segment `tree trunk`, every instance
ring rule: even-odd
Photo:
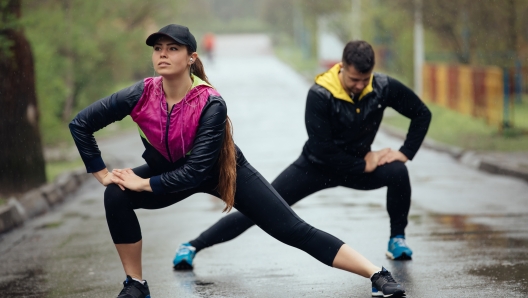
[[[0,194],[4,195],[20,193],[40,185],[46,182],[45,167],[39,129],[38,112],[35,85],[34,64],[30,46],[23,34],[22,30],[10,28],[0,29],[0,35],[12,43],[8,52],[0,54],[0,143]],[[5,19],[8,14],[20,18],[20,0],[9,0],[7,6],[0,7],[0,17]]]
[[[75,60],[72,48],[71,42],[66,42],[65,47],[66,64],[65,75],[65,82],[67,89],[67,94],[64,105],[62,114],[62,118],[65,123],[70,123],[74,106],[76,93],[75,87],[74,66]],[[71,29],[73,25],[72,18],[72,6],[69,0],[63,0],[62,7],[65,12],[66,16],[67,28],[64,34],[68,39],[72,39]]]

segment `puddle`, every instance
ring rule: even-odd
[[[508,285],[509,289],[518,291],[528,293],[528,239],[515,238],[507,234],[516,232],[514,227],[509,227],[508,231],[494,230],[490,227],[483,224],[473,223],[469,220],[473,217],[484,218],[493,218],[510,217],[507,215],[479,215],[475,216],[461,215],[446,215],[432,214],[432,217],[441,224],[449,226],[452,230],[441,232],[435,232],[431,233],[431,237],[438,237],[445,241],[462,241],[466,243],[468,247],[468,251],[463,253],[474,256],[479,255],[483,255],[482,263],[477,263],[474,268],[468,269],[468,273],[472,275],[486,277],[495,282],[500,282]]]
[[[504,283],[508,285],[510,289],[514,291],[518,291],[524,293],[528,293],[528,263],[520,263],[514,264],[506,262],[500,264],[479,267],[479,268],[469,270],[469,274],[486,277],[494,281]]]

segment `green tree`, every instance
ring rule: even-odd
[[[69,139],[69,132],[66,125],[78,110],[123,86],[153,73],[150,64],[149,49],[142,44],[147,32],[159,29],[150,16],[155,15],[160,3],[169,1],[158,1],[156,5],[146,1],[130,0],[103,1],[99,0],[90,1],[76,0],[26,0],[24,4],[25,17],[23,22],[26,32],[34,47],[36,59],[37,88],[43,112],[42,119],[45,144],[52,144]]]
[[[460,63],[483,64],[491,64],[508,67],[513,66],[518,58],[524,55],[522,51],[527,39],[527,34],[522,32],[528,27],[528,20],[524,17],[528,11],[528,2],[523,0],[492,0],[475,2],[470,0],[423,0],[423,17],[425,29],[435,34],[441,40],[442,50],[435,49],[430,47],[428,50],[433,59],[452,56],[452,60]],[[392,2],[393,8],[406,11],[411,18],[414,11],[414,0],[397,0]]]

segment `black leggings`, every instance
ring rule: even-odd
[[[237,167],[237,175],[235,201],[234,207],[238,210],[237,214],[244,214],[243,216],[251,219],[251,224],[256,224],[267,233],[281,242],[300,249],[327,265],[331,266],[338,251],[344,243],[335,237],[311,226],[298,217],[290,207],[261,175],[258,171],[245,161]],[[105,191],[104,200],[107,220],[111,236],[115,244],[122,244],[135,243],[142,239],[140,226],[134,210],[138,208],[149,209],[156,209],[163,208],[178,202],[193,194],[200,192],[206,193],[219,197],[218,193],[214,190],[218,184],[216,179],[208,179],[195,189],[162,195],[156,195],[150,192],[136,192],[128,190],[123,191],[115,184],[109,185]],[[151,177],[155,174],[146,164],[132,170],[139,176],[144,178]]]
[[[340,176],[318,167],[309,162],[302,154],[298,159],[281,173],[271,184],[290,206],[309,195],[321,190],[338,186],[342,186],[360,190],[371,190],[387,186],[387,210],[390,216],[391,232],[391,237],[398,235],[404,235],[411,199],[411,188],[407,168],[403,163],[398,161],[380,166],[372,173],[350,176]],[[234,212],[221,219],[195,239],[189,242],[198,250],[233,239],[241,234],[254,224],[252,220],[239,212]]]

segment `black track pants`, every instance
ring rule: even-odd
[[[244,218],[248,218],[271,236],[284,243],[303,250],[325,264],[331,266],[338,251],[344,243],[335,237],[311,226],[298,217],[295,213],[266,180],[249,163],[245,162],[237,167],[237,185],[234,206]],[[115,244],[135,243],[142,239],[140,226],[134,210],[138,208],[149,209],[156,209],[163,208],[178,202],[195,193],[202,192],[218,196],[216,191],[217,181],[211,179],[205,181],[196,189],[162,195],[158,195],[148,192],[135,192],[128,190],[123,191],[115,184],[109,185],[106,190],[104,200],[108,225],[113,240]],[[155,175],[146,164],[132,170],[139,176],[145,178]]]
[[[338,186],[342,186],[360,190],[372,190],[387,186],[387,210],[390,216],[391,232],[391,237],[398,235],[404,235],[411,199],[411,188],[407,168],[402,162],[394,162],[378,167],[374,172],[351,176],[339,176],[312,165],[302,154],[298,159],[281,173],[271,184],[290,206],[309,195],[321,190]],[[221,219],[190,243],[198,250],[233,239],[238,236],[254,224],[251,219],[238,212],[234,212]]]

